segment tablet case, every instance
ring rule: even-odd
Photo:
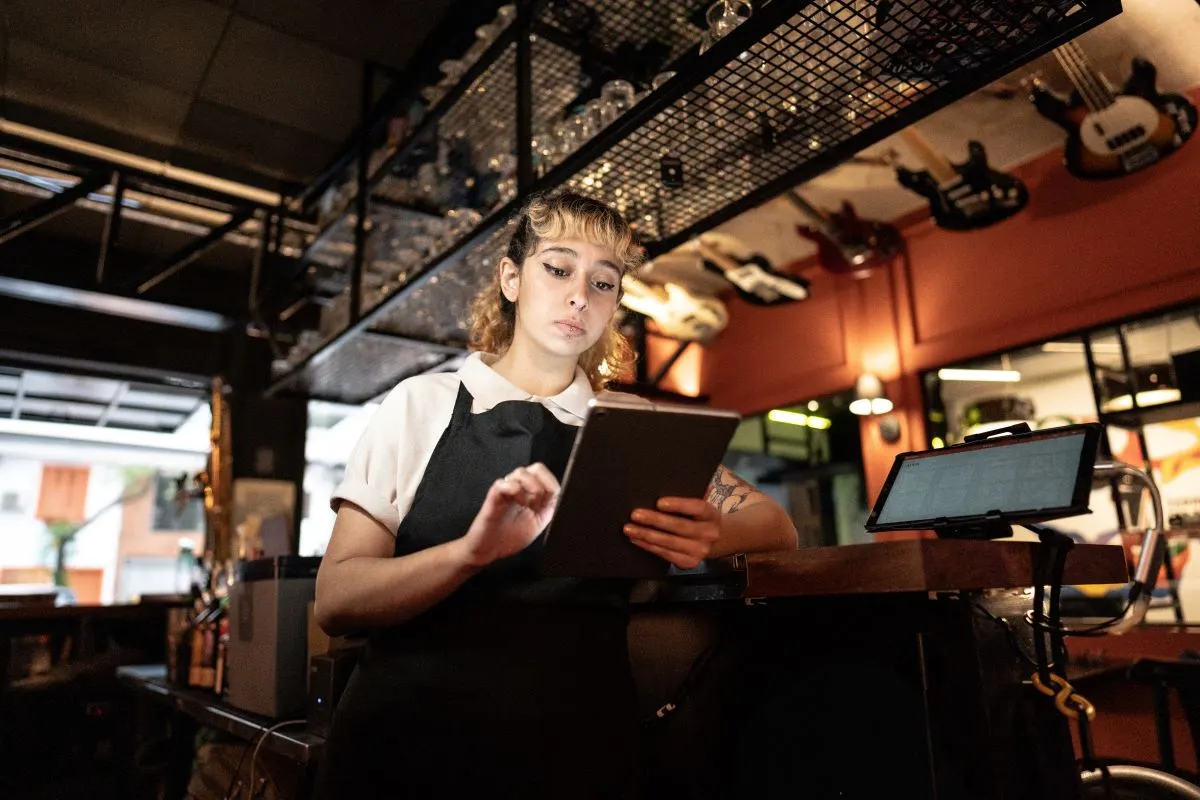
[[[623,529],[635,508],[655,508],[659,497],[672,496],[703,498],[741,418],[730,411],[596,398],[591,401],[588,416],[577,438],[567,466],[556,513],[545,535],[541,557],[542,573],[554,576],[612,578],[659,578],[665,576],[670,566],[669,562],[630,543]]]

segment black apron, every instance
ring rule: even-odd
[[[542,578],[536,570],[541,538],[521,553],[488,566],[436,606],[407,623],[374,634],[336,710],[318,777],[318,798],[627,798],[636,794],[638,733],[636,701],[627,648],[629,582]],[[541,461],[561,480],[577,429],[558,420],[540,402],[506,401],[481,414],[470,414],[473,397],[460,386],[450,424],[440,439],[396,536],[397,557],[461,537],[468,529],[493,482],[518,467]]]

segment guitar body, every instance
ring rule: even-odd
[[[1150,166],[1172,153],[1192,137],[1197,121],[1197,109],[1184,97],[1177,94],[1160,94],[1156,88],[1156,67],[1146,59],[1134,58],[1130,77],[1112,105],[1092,112],[1076,90],[1067,100],[1040,86],[1032,88],[1032,99],[1038,112],[1068,132],[1064,158],[1068,170],[1078,178],[1095,180],[1120,177]]]
[[[754,255],[748,262],[732,268],[725,268],[707,259],[702,259],[702,264],[706,270],[722,275],[743,300],[758,306],[774,306],[792,303],[807,299],[809,292],[809,283],[802,278],[777,273],[766,258],[760,255]]]
[[[978,141],[969,141],[968,146],[968,158],[964,163],[952,165],[958,177],[942,184],[928,171],[914,171],[899,167],[895,171],[901,185],[926,199],[936,224],[941,228],[954,231],[966,231],[984,228],[1011,217],[1027,205],[1029,198],[1027,187],[1019,179],[991,169],[985,148]]]
[[[621,304],[630,310],[651,318],[664,335],[682,341],[709,341],[724,329],[728,322],[728,311],[718,298],[698,295],[677,284],[650,284],[627,275],[622,282],[624,291]]]
[[[797,225],[796,229],[799,235],[815,243],[818,248],[818,260],[824,269],[835,274],[848,274],[860,279],[868,276],[873,269],[889,263],[903,248],[903,240],[898,230],[889,224],[861,219],[850,202],[844,202],[840,211],[829,214],[831,226],[836,233],[836,238],[813,226]]]

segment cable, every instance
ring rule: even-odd
[[[255,786],[254,781],[259,750],[266,739],[270,734],[286,726],[300,724],[304,724],[308,721],[304,719],[295,719],[280,722],[264,730],[259,736],[251,758],[247,800],[253,800],[255,792]]]
[[[246,757],[250,750],[250,742],[246,742],[242,748],[241,754],[225,791],[222,796],[223,800],[233,800],[233,792],[236,781]]]
[[[1016,632],[1008,620],[995,614],[977,600],[972,599],[971,603],[973,607],[1005,630],[1006,636],[1014,651],[1029,665],[1036,668],[1038,662],[1023,649],[1016,637]],[[1055,663],[1051,660],[1050,667],[1055,667]]]
[[[1114,473],[1140,479],[1150,494],[1155,520],[1154,525],[1148,532],[1143,542],[1141,554],[1135,569],[1126,605],[1121,614],[1094,625],[1082,628],[1072,628],[1064,625],[1056,618],[1045,623],[1033,610],[1025,615],[1025,619],[1037,632],[1060,636],[1097,636],[1121,634],[1140,623],[1148,610],[1154,585],[1161,565],[1160,552],[1165,549],[1164,518],[1161,496],[1156,484],[1147,473],[1122,462],[1112,461],[1096,463],[1093,470],[1098,473]]]

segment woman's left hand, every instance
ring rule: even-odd
[[[666,497],[659,499],[656,510],[636,509],[631,516],[631,523],[625,525],[624,532],[634,544],[665,559],[678,568],[693,569],[712,553],[720,537],[722,514],[705,499]]]

